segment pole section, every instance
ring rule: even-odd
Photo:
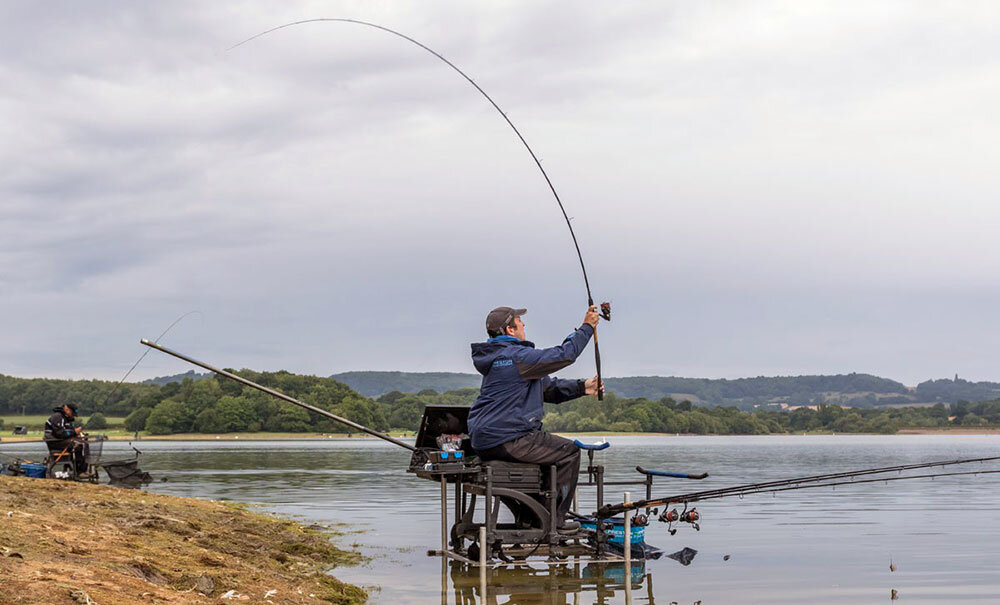
[[[277,398],[304,408],[308,410],[336,421],[360,431],[382,439],[411,451],[416,451],[415,447],[399,440],[312,405],[306,403],[275,390],[258,384],[245,378],[197,360],[146,339],[141,339],[140,343],[222,376],[264,392]]]

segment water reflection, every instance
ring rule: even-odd
[[[582,602],[602,605],[620,602],[652,605],[654,601],[653,580],[644,563],[640,561],[627,566],[623,563],[590,563],[580,562],[570,565],[501,567],[486,570],[485,585],[478,569],[452,562],[441,572],[450,577],[450,584],[442,582],[441,605],[556,605],[577,604]]]

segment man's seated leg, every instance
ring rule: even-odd
[[[84,475],[88,470],[87,456],[89,455],[89,445],[87,441],[83,439],[74,439],[74,445],[73,456],[76,469],[77,475]]]
[[[537,431],[491,449],[480,452],[480,457],[485,460],[494,459],[536,464],[546,467],[556,464],[557,504],[557,514],[560,527],[565,526],[565,518],[570,509],[578,480],[580,455],[579,450],[573,442],[544,431]]]

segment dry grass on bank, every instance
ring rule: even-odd
[[[360,555],[334,547],[327,532],[313,531],[296,523],[257,513],[229,504],[87,484],[0,476],[0,603],[15,605],[125,605],[155,603],[267,603],[278,604],[364,603],[365,591],[324,574],[333,567],[359,563]],[[220,600],[228,591],[236,591],[229,599]]]

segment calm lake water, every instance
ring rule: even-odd
[[[709,501],[698,505],[704,519],[700,533],[684,526],[672,537],[662,523],[651,523],[645,540],[668,554],[686,547],[699,551],[688,567],[666,557],[631,568],[632,603],[686,604],[773,603],[849,604],[889,602],[891,590],[897,589],[900,603],[1000,603],[1000,474],[871,484]],[[158,479],[147,490],[176,495],[247,502],[308,523],[344,523],[361,532],[345,537],[343,544],[356,543],[373,561],[360,567],[334,570],[340,579],[372,588],[374,603],[625,603],[623,566],[590,566],[492,571],[486,600],[479,595],[478,576],[425,554],[439,545],[439,486],[405,473],[409,452],[374,439],[270,442],[226,441],[196,442],[140,442],[145,468]],[[609,480],[639,477],[634,466],[711,474],[704,481],[662,480],[654,493],[665,495],[713,487],[852,469],[958,458],[1000,455],[999,436],[765,436],[761,437],[613,437],[611,448],[599,453]],[[42,445],[0,445],[0,453],[39,452]],[[581,511],[593,511],[594,492],[583,491]],[[125,448],[124,444],[106,444],[106,452]],[[889,572],[890,556],[899,570]]]

